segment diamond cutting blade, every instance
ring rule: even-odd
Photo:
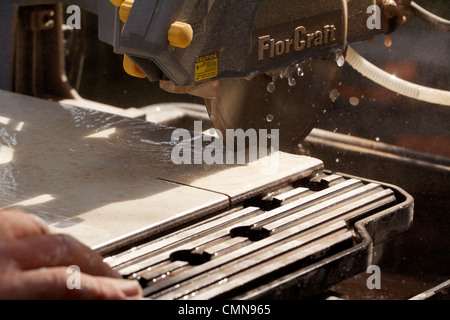
[[[270,74],[259,75],[249,80],[243,79],[220,79],[219,84],[219,95],[217,99],[206,99],[206,105],[211,120],[216,129],[220,130],[225,139],[227,129],[242,129],[246,131],[250,129],[260,130],[267,129],[269,134],[273,130],[279,129],[279,146],[281,151],[295,152],[302,141],[312,130],[326,109],[331,104],[330,95],[331,89],[336,88],[341,71],[335,60],[329,59],[315,59],[300,64],[291,66],[274,71]]]

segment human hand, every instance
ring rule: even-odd
[[[136,281],[125,280],[105,263],[101,256],[69,235],[52,234],[46,225],[35,216],[14,210],[0,211],[0,300],[63,300],[68,299],[91,300],[111,300],[140,299],[142,295],[142,289]],[[80,272],[80,289],[70,289],[68,285],[68,278],[72,275],[67,272],[69,266],[77,266]]]

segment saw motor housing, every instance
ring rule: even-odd
[[[218,79],[236,79],[248,78],[314,58],[334,56],[336,50],[345,50],[347,43],[368,39],[379,33],[391,33],[395,28],[400,14],[394,17],[384,14],[387,3],[396,2],[379,0],[333,1],[324,0],[310,1],[286,0],[282,3],[266,0],[241,1],[237,0],[203,0],[197,1],[169,0],[127,0],[117,9],[116,23],[120,25],[113,44],[116,53],[123,53],[133,60],[149,79],[154,80],[170,79],[178,86],[190,86]],[[373,5],[381,9],[379,28],[368,29],[367,23],[371,15],[367,12]],[[182,41],[189,27],[192,31],[191,39],[180,45],[177,41],[178,36]]]

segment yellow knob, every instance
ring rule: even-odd
[[[125,0],[110,0],[111,3],[117,7],[120,7],[121,5],[124,1]]]
[[[171,26],[168,33],[168,38],[170,45],[177,47],[184,48],[185,48],[190,45],[193,39],[193,30],[191,26],[191,25],[182,22],[176,21]]]
[[[142,78],[146,78],[146,76],[136,65],[127,55],[124,55],[123,67],[126,73],[134,77],[144,79]]]
[[[120,7],[119,13],[121,21],[125,23],[127,22],[130,12],[134,3],[134,0],[124,0]]]

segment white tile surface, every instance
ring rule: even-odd
[[[172,129],[142,121],[85,109],[81,109],[37,99],[0,91],[0,145],[7,147],[12,159],[0,165],[0,208],[15,206],[38,215],[46,221],[54,231],[72,234],[93,248],[99,248],[136,234],[151,234],[227,206],[259,193],[263,190],[310,174],[323,169],[320,160],[281,153],[275,170],[267,170],[267,163],[258,163],[244,166],[208,165],[174,165],[170,157],[174,145],[171,141]]]

